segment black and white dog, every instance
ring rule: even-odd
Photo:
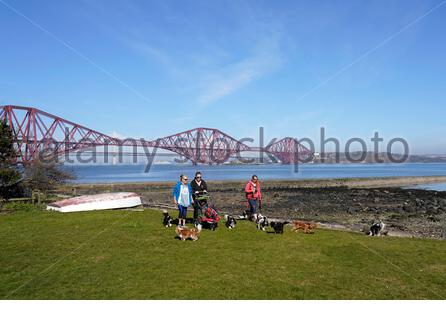
[[[167,228],[172,226],[172,219],[167,210],[163,210],[163,214],[164,216],[163,221],[163,225]]]
[[[283,234],[284,230],[284,225],[288,224],[290,222],[278,222],[274,221],[270,224],[276,234]]]
[[[369,236],[380,236],[386,234],[385,229],[386,225],[380,220],[378,222],[374,222],[370,228]]]
[[[231,215],[226,217],[226,227],[229,229],[234,229],[236,225],[236,223],[237,223],[235,218]]]
[[[267,217],[262,215],[263,214],[259,214],[258,213],[256,222],[257,224],[257,229],[264,231],[267,229],[264,229],[268,226],[269,226],[268,218]]]

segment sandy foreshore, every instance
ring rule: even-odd
[[[291,180],[262,180],[263,206],[262,213],[271,218],[287,220],[301,220],[316,221],[327,227],[337,227],[358,232],[368,228],[373,221],[380,220],[384,221],[388,227],[390,235],[407,236],[446,239],[446,192],[439,192],[406,188],[414,185],[423,184],[446,183],[446,176],[434,177],[410,177],[331,179]],[[148,206],[156,206],[160,204],[172,204],[171,188],[176,181],[162,182],[74,185],[76,194],[88,194],[125,191],[139,193]],[[220,211],[238,215],[246,209],[246,202],[244,192],[245,181],[207,181],[213,202]],[[71,186],[66,186],[62,191],[67,194],[73,191]]]

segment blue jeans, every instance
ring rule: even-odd
[[[187,207],[180,205],[178,205],[179,213],[179,219],[186,219],[187,213]]]
[[[257,199],[248,199],[249,207],[250,212],[251,216],[255,214],[256,214],[257,206]]]

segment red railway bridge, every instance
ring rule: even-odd
[[[141,148],[156,148],[170,151],[182,156],[195,164],[218,164],[226,162],[232,157],[236,156],[243,152],[263,152],[271,155],[282,163],[289,164],[305,160],[312,156],[311,151],[299,143],[297,139],[288,137],[272,143],[264,147],[251,147],[217,129],[207,128],[197,128],[154,140],[134,139],[118,139],[62,118],[32,107],[7,105],[0,108],[0,119],[6,122],[12,130],[14,139],[14,144],[17,151],[17,162],[24,164],[29,163],[40,156],[42,152],[49,151],[57,156],[61,156],[69,153],[86,151],[98,147],[106,147],[111,146]]]

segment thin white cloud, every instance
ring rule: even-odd
[[[166,66],[170,66],[171,64],[170,57],[169,59],[168,55],[163,52],[158,48],[154,46],[147,43],[141,41],[137,41],[125,40],[126,43],[137,52],[151,60],[154,60]]]
[[[142,41],[128,40],[124,41],[136,52],[150,60],[160,63],[171,76],[177,79],[188,83],[187,86],[190,90],[196,91],[198,105],[205,106],[232,94],[253,82],[277,70],[282,64],[283,60],[280,45],[280,38],[275,35],[264,38],[257,43],[251,51],[249,56],[232,63],[223,66],[219,65],[219,61],[209,58],[207,62],[203,63],[206,54],[198,56],[192,55],[183,61],[177,61],[169,56],[169,54],[161,49]]]
[[[171,10],[169,5],[157,9],[172,28],[171,32],[157,32],[158,26],[148,22],[141,10],[135,10],[134,6],[121,8],[125,12],[134,11],[137,17],[132,22],[124,25],[111,22],[105,28],[130,49],[145,59],[162,67],[172,82],[175,93],[183,94],[189,98],[188,104],[200,109],[238,91],[257,80],[277,70],[282,65],[283,57],[283,32],[280,18],[272,16],[257,6],[252,7],[249,3],[230,3],[229,7],[231,17],[239,27],[235,28],[228,27],[226,33],[218,37],[202,28],[198,22],[190,19],[183,14]],[[102,3],[103,8],[111,17],[123,15],[120,11],[116,12],[116,8]],[[172,50],[172,44],[178,44],[178,50]],[[181,30],[179,25],[185,25],[188,30]]]
[[[240,61],[229,65],[206,77],[205,78],[206,85],[204,85],[203,91],[198,98],[198,102],[203,105],[207,105],[233,93],[254,81],[278,69],[282,63],[282,57],[279,42],[277,38],[268,38],[263,41],[254,51],[253,55]]]

